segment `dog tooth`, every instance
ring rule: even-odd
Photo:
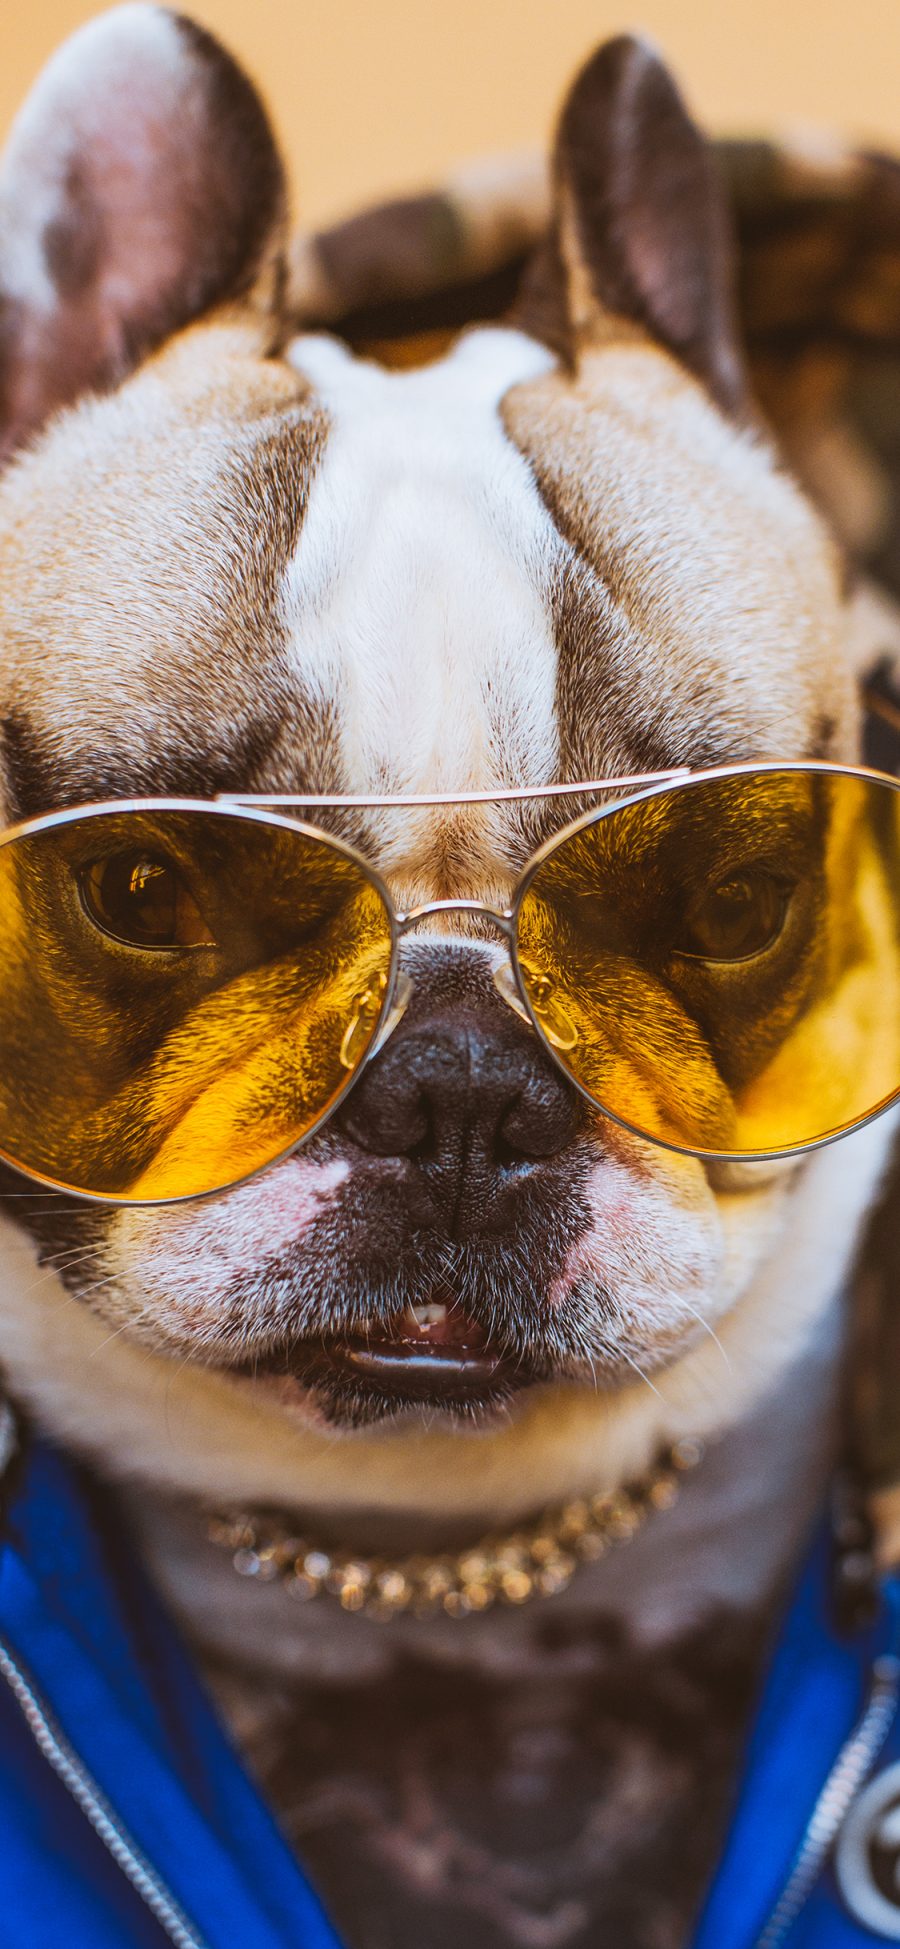
[[[421,1326],[440,1325],[446,1320],[447,1312],[446,1303],[436,1302],[413,1303],[409,1309],[417,1325]]]

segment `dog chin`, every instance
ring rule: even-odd
[[[612,1347],[602,1355],[579,1359],[536,1348],[514,1350],[497,1345],[457,1304],[408,1308],[388,1320],[368,1321],[340,1337],[311,1337],[225,1369],[240,1389],[295,1420],[351,1430],[389,1421],[441,1418],[473,1427],[509,1417],[523,1395],[558,1382],[614,1391],[685,1352],[685,1332],[659,1335],[653,1347]]]
[[[276,1408],[281,1415],[304,1426],[317,1425],[341,1434],[387,1424],[420,1424],[438,1419],[452,1425],[486,1428],[507,1417],[526,1386],[499,1379],[475,1391],[467,1387],[439,1386],[409,1394],[364,1378],[341,1379],[326,1370],[324,1361],[319,1366],[311,1362],[308,1376],[265,1376],[237,1381],[241,1391]]]

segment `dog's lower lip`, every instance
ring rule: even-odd
[[[408,1399],[480,1395],[499,1385],[527,1378],[511,1355],[489,1345],[486,1331],[468,1315],[454,1298],[440,1298],[414,1304],[387,1318],[366,1317],[351,1332],[302,1341],[277,1360],[255,1367],[256,1375],[276,1371],[302,1381],[304,1375],[325,1367],[335,1378],[358,1384],[367,1382],[382,1391]]]
[[[431,1398],[444,1392],[478,1394],[507,1374],[511,1364],[502,1354],[461,1349],[451,1352],[403,1343],[348,1341],[324,1345],[322,1352],[332,1370],[348,1379],[370,1382],[408,1398],[420,1396]]]

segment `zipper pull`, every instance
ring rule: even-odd
[[[753,1949],[782,1949],[794,1924],[815,1887],[852,1806],[877,1759],[894,1722],[900,1702],[900,1658],[891,1653],[880,1656],[873,1664],[869,1695],[860,1719],[839,1753],[818,1798],[798,1850],[786,1884]],[[900,1927],[893,1939],[900,1940]]]

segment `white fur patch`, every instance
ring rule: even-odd
[[[358,791],[446,791],[543,781],[556,775],[555,692],[557,664],[548,589],[563,546],[523,459],[503,429],[497,407],[510,388],[545,371],[554,363],[545,349],[515,330],[485,329],[465,335],[446,358],[422,369],[396,373],[354,358],[334,340],[311,336],[294,341],[289,360],[312,382],[332,422],[282,601],[298,672],[305,691],[326,705],[340,698],[340,751],[345,776]],[[417,821],[404,824],[406,847]]]
[[[235,1335],[239,1342],[258,1332],[263,1315],[262,1294],[256,1310],[247,1292],[254,1279],[263,1280],[265,1266],[290,1247],[296,1247],[350,1175],[350,1162],[336,1158],[325,1164],[310,1163],[301,1154],[289,1157],[221,1197],[168,1207],[123,1207],[114,1221],[104,1258],[113,1279],[98,1308],[106,1319],[127,1323],[138,1338],[144,1324],[157,1345],[161,1332],[172,1346],[201,1357],[206,1347],[220,1348],[224,1336]],[[234,1318],[229,1317],[224,1295],[233,1294],[237,1285],[241,1295]],[[278,1323],[265,1316],[269,1332]]]

